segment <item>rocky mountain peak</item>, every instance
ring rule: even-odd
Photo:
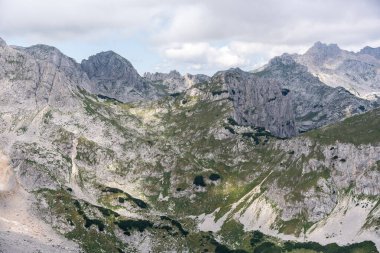
[[[172,70],[169,72],[169,76],[176,77],[180,77],[178,78],[182,77],[180,73],[176,70]]]
[[[307,68],[304,66],[300,64],[295,61],[292,55],[286,53],[280,56],[277,56],[273,58],[269,61],[268,66],[277,67],[285,67],[283,66],[292,67],[294,71],[295,68],[305,71],[307,71]]]
[[[319,41],[317,42],[314,43],[314,44],[308,51],[312,52],[317,51],[325,51],[331,53],[338,52],[342,51],[341,50],[338,45],[334,43],[330,44],[323,43]]]
[[[348,114],[353,113],[358,113],[370,109],[371,105],[368,101],[358,98],[342,87],[333,88],[323,83],[318,76],[312,74],[307,67],[297,62],[297,55],[286,54],[274,58],[267,64],[265,68],[253,74],[268,79],[276,80],[280,86],[283,95],[292,97],[291,101],[295,118],[297,132],[302,132],[331,123],[343,118]]]
[[[269,61],[269,62],[265,68],[264,71],[271,71],[274,75],[278,75],[282,76],[284,73],[301,76],[306,78],[309,79],[317,79],[312,74],[308,72],[308,68],[305,66],[295,61],[294,56],[289,54],[283,54],[283,55],[275,57]]]
[[[179,79],[183,78],[181,74],[176,70],[172,70],[168,73],[162,73],[158,72],[152,73],[148,72],[144,73],[144,78],[146,78],[152,81],[163,81],[166,79]]]
[[[169,93],[174,93],[181,92],[189,88],[193,85],[197,83],[206,82],[211,78],[207,76],[199,74],[195,75],[188,74],[188,73],[183,76],[176,70],[173,70],[168,73],[158,73],[160,72],[152,73],[148,72],[144,73],[144,78],[148,80],[157,84],[163,85],[165,90]]]
[[[303,55],[294,55],[295,61],[307,67],[309,72],[316,76],[324,83],[332,87],[337,87],[341,86],[357,96],[365,99],[376,100],[380,92],[379,83],[380,76],[377,69],[380,64],[380,50],[377,48],[364,47],[359,53],[355,53],[340,49],[336,44],[330,44],[328,45],[318,42]]]
[[[123,102],[130,102],[148,98],[153,98],[160,96],[160,92],[148,81],[140,76],[134,67],[127,59],[112,51],[105,51],[107,52],[102,52],[88,58],[88,60],[83,60],[81,63],[82,70],[86,72],[92,83],[91,82],[90,92],[116,99]]]
[[[370,55],[380,60],[380,47],[374,48],[367,46],[365,47],[364,48],[360,50],[359,54],[365,54]]]
[[[73,59],[65,55],[58,49],[52,46],[44,45],[42,44],[38,44],[33,46],[25,48],[19,48],[19,49],[24,51],[29,54],[34,58],[40,61],[49,62],[55,65],[56,67],[61,68],[61,67],[74,69],[78,72],[80,68],[78,63]]]
[[[141,78],[138,73],[133,66],[129,61],[118,54],[112,51],[105,51],[107,52],[102,52],[88,58],[88,60],[83,60],[81,64],[84,71],[88,74],[89,78],[93,78],[95,77],[105,79],[117,79],[129,77],[137,78]]]
[[[217,79],[220,80],[220,78],[224,78],[228,76],[241,75],[247,74],[249,73],[244,71],[238,67],[235,68],[231,68],[225,71],[219,71],[214,74],[214,76],[212,76],[212,80],[216,81],[215,80]]]
[[[318,62],[323,62],[328,59],[331,58],[337,57],[341,54],[342,50],[339,48],[337,44],[325,44],[320,42],[316,42],[305,54],[307,56],[311,57],[313,61]]]
[[[30,53],[32,53],[36,56],[44,55],[48,54],[53,55],[63,55],[63,54],[60,50],[55,47],[47,45],[41,44],[37,44],[29,47],[27,47],[24,49]]]
[[[7,46],[6,42],[0,37],[0,47],[2,47]]]

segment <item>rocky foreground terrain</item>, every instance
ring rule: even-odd
[[[177,72],[139,75],[128,61],[112,51],[97,54],[79,64],[53,47],[38,45],[27,48],[11,46],[0,40],[0,233],[0,252],[377,252],[380,248],[380,109],[375,97],[367,98],[350,90],[325,82],[301,56],[284,55],[273,59],[263,68],[253,73],[235,69],[221,71],[210,77],[202,75],[181,75]],[[365,48],[359,53],[346,53],[358,56],[359,65],[372,61],[377,74],[376,49]],[[325,58],[325,45],[317,44],[310,50],[317,59]],[[380,91],[380,83],[373,82],[368,86],[372,95]]]

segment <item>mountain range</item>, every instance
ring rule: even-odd
[[[324,252],[377,252],[380,248],[380,127],[380,82],[380,48],[365,47],[357,53],[341,50],[336,44],[328,45],[318,42],[303,55],[285,54],[274,58],[261,68],[250,72],[235,68],[217,72],[213,76],[170,73],[146,73],[141,77],[129,61],[112,51],[102,52],[78,63],[54,47],[39,45],[29,47],[9,46],[0,38],[0,248],[2,252]]]

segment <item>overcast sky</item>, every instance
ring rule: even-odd
[[[129,60],[142,75],[145,71],[156,72],[166,72],[172,69],[177,69],[181,72],[213,74],[216,70],[238,67],[248,70],[258,67],[274,56],[284,53],[302,53],[315,42],[336,43],[342,48],[355,51],[366,45],[380,48],[380,0],[202,0],[46,0],[0,0],[0,36],[10,44],[27,46],[39,43],[48,44],[56,47],[79,62],[83,59],[100,51],[113,50]]]

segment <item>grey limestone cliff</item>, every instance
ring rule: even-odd
[[[296,62],[291,55],[285,54],[281,56],[273,58],[263,70],[254,74],[269,79],[276,80],[285,96],[289,97],[295,119],[296,132],[302,132],[329,124],[337,121],[353,114],[364,112],[376,106],[377,104],[357,97],[341,87],[334,88],[322,83],[319,79],[310,73],[306,67]],[[331,50],[335,52],[335,47]]]
[[[39,45],[28,48],[14,47],[3,45],[0,49],[0,60],[1,64],[0,71],[0,78],[2,83],[1,92],[2,99],[1,102],[2,106],[13,111],[18,110],[25,110],[42,109],[48,105],[63,110],[65,110],[76,107],[78,103],[73,97],[73,92],[77,91],[77,87],[82,85],[88,81],[87,77],[80,70],[73,60],[65,56],[58,50],[52,47]]]
[[[333,123],[351,115],[364,112],[378,106],[376,102],[372,102],[355,96],[342,87],[333,88],[323,83],[316,77],[310,73],[306,67],[296,62],[291,55],[285,54],[281,56],[273,58],[264,68],[257,72],[253,73],[245,72],[239,69],[233,69],[226,71],[222,71],[213,76],[211,83],[218,83],[223,85],[222,90],[213,93],[225,93],[232,101],[234,109],[233,116],[239,125],[247,125],[257,127],[263,127],[277,137],[291,137],[303,132]]]
[[[263,127],[271,132],[274,136],[287,137],[296,135],[296,131],[292,103],[290,96],[286,96],[282,91],[280,86],[280,82],[274,79],[258,77],[257,75],[237,69],[233,69],[226,71],[217,73],[212,79],[213,82],[222,83],[226,88],[230,98],[233,102],[234,110],[233,115],[238,124],[260,127]]]
[[[158,85],[160,85],[169,93],[173,93],[180,92],[184,91],[189,88],[195,84],[209,81],[211,79],[207,75],[197,74],[198,75],[185,74],[183,77],[177,70],[173,70],[168,73],[149,73],[149,72],[144,74],[144,78]]]

